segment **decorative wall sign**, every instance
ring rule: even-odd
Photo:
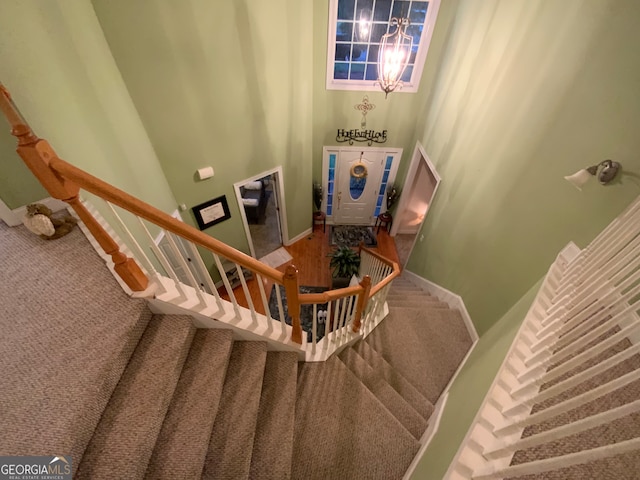
[[[193,207],[192,210],[201,231],[223,221],[231,218],[229,207],[225,195],[223,195],[214,199]]]
[[[355,109],[361,111],[362,115],[361,124],[361,129],[366,129],[366,116],[368,112],[376,108],[375,104],[370,103],[367,94],[363,98],[362,103],[358,104],[354,106]]]
[[[387,130],[380,131],[370,130],[363,130],[351,129],[353,130],[338,129],[337,132],[336,141],[341,143],[348,142],[352,145],[356,142],[368,142],[369,147],[374,143],[385,143],[387,139]]]

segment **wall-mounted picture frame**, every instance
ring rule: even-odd
[[[226,196],[224,195],[193,207],[192,210],[198,224],[200,230],[203,230],[230,218],[231,218],[230,212],[227,201]]]

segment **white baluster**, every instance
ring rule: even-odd
[[[281,289],[279,284],[274,284],[274,288],[276,293],[276,297],[278,308],[279,316],[281,324],[282,331],[282,335],[286,337],[286,319],[282,299]]]
[[[138,220],[150,242],[149,246],[168,276],[173,280],[181,301],[187,300],[187,294],[173,269],[165,256],[156,244],[153,238],[141,218],[136,217]]]
[[[203,293],[200,288],[200,286],[179,249],[171,232],[165,231],[165,236],[170,248],[181,267],[185,272],[189,281],[194,289],[199,302],[200,307],[205,310],[208,306],[207,301]]]
[[[241,266],[236,263],[235,266],[237,270],[238,274],[248,307],[250,311],[252,319],[257,324],[257,317],[252,298]]]
[[[210,290],[215,298],[218,309],[221,313],[224,309],[221,298],[213,280],[197,248],[193,243],[189,241],[184,242],[189,250],[192,257],[195,261],[202,272],[206,274],[205,277],[205,281]]]
[[[508,478],[542,473],[572,466],[591,462],[610,457],[634,451],[640,449],[640,437],[621,442],[579,452],[545,459],[502,468],[493,464],[483,468],[478,469],[472,476],[472,480],[484,480]]]
[[[241,316],[238,303],[230,283],[227,277],[220,258],[217,254],[213,254],[214,260],[215,263],[224,285],[226,291],[233,306],[234,312],[237,319],[241,319]]]

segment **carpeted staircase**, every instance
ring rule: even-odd
[[[338,479],[401,479],[420,446],[419,440],[427,427],[434,405],[472,343],[459,313],[402,278],[395,281],[388,299],[390,314],[372,334],[323,363],[298,363],[296,353],[268,352],[264,342],[234,341],[230,330],[195,330],[188,317],[151,315],[142,301],[127,299],[79,231],[55,242],[44,242],[21,227],[12,230],[0,227],[0,261],[5,262],[0,299],[10,305],[9,315],[2,315],[3,336],[0,341],[3,375],[0,381],[0,450],[3,454],[72,455],[75,478]]]

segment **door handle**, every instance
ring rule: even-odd
[[[341,196],[342,192],[338,192],[338,203],[337,207],[338,209],[340,208]]]

